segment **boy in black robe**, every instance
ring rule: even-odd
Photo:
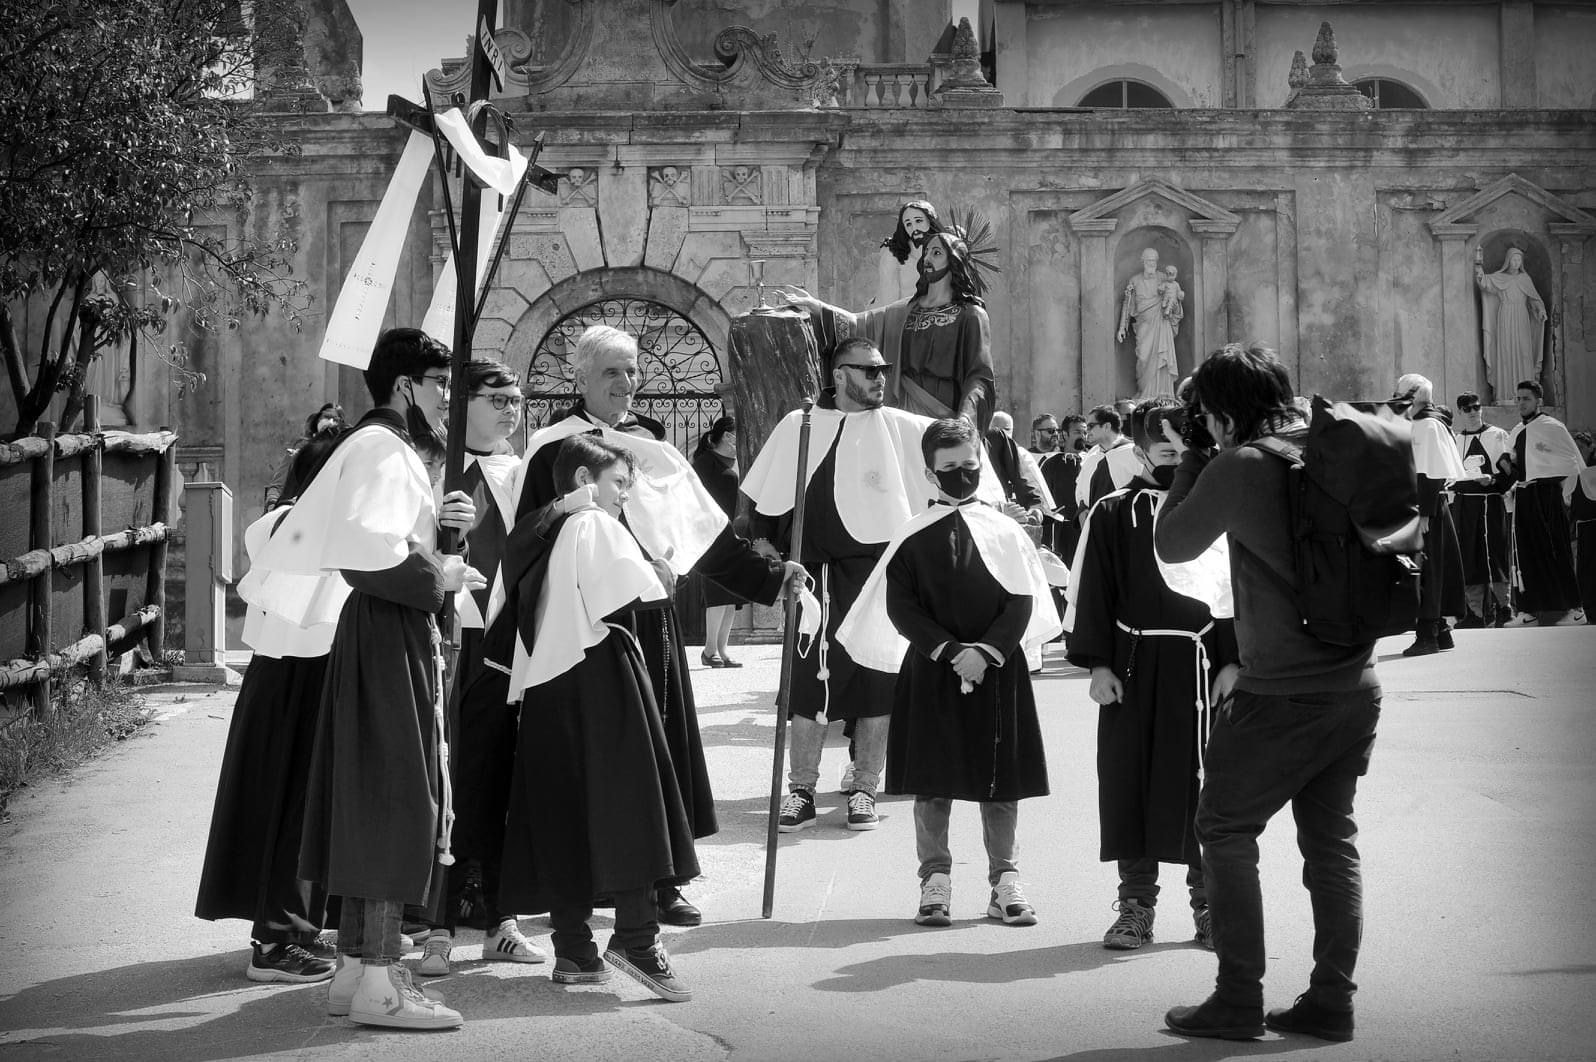
[[[591,502],[570,505],[549,530],[550,547],[521,579],[518,591],[529,607],[522,611],[509,663],[509,696],[524,701],[512,780],[501,880],[501,902],[507,910],[550,913],[556,962],[553,980],[564,985],[607,981],[606,961],[670,1002],[689,1000],[692,992],[676,978],[658,932],[654,891],[689,880],[699,873],[691,827],[641,649],[627,622],[634,613],[671,607],[655,568],[619,520],[634,467],[631,451],[588,435],[573,435],[561,442],[553,475],[567,492],[591,487]],[[615,930],[601,959],[588,922],[600,900],[615,907]],[[496,638],[488,648],[496,665],[503,665]]]
[[[1100,705],[1097,754],[1102,860],[1118,862],[1118,917],[1103,938],[1105,948],[1132,950],[1152,941],[1160,862],[1184,864],[1198,943],[1212,948],[1211,923],[1194,825],[1199,787],[1198,769],[1207,732],[1197,710],[1206,700],[1209,668],[1236,670],[1233,625],[1229,620],[1215,620],[1205,603],[1170,590],[1159,570],[1153,546],[1154,517],[1180,455],[1164,437],[1163,423],[1179,405],[1171,398],[1145,400],[1132,415],[1131,430],[1143,470],[1128,488],[1102,498],[1088,515],[1073,580],[1068,659],[1091,673],[1090,697]]]
[[[986,915],[1010,925],[1035,925],[1037,916],[1021,890],[1017,868],[1016,828],[1019,800],[1049,793],[1045,757],[1025,654],[1057,634],[1058,624],[1036,549],[1015,521],[975,498],[981,470],[981,445],[973,427],[962,420],[939,420],[926,427],[922,442],[926,478],[938,486],[938,502],[895,535],[837,636],[863,665],[876,668],[900,658],[888,737],[886,784],[892,792],[913,794],[921,898],[914,922],[929,926],[951,925],[951,860],[947,829],[954,799],[980,803],[991,890]],[[902,641],[881,630],[882,598],[885,616]]]

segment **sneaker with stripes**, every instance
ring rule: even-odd
[[[484,959],[536,964],[546,962],[546,954],[523,934],[515,918],[506,918],[494,929],[485,935],[482,952]]]

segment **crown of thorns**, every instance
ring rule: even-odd
[[[992,226],[988,218],[977,209],[950,208],[946,235],[951,235],[963,243],[971,286],[976,297],[983,296],[989,287],[987,273],[1001,273],[1001,268],[997,263],[998,249],[996,245]]]

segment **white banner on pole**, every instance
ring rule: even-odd
[[[431,138],[418,132],[412,132],[355,260],[347,274],[328,321],[320,352],[320,358],[360,369],[366,369],[391,296],[393,282],[414,207],[435,155]]]
[[[445,137],[464,163],[476,176],[502,196],[512,196],[526,168],[526,159],[512,147],[509,158],[503,159],[491,156],[485,152],[459,109],[453,108],[433,116],[438,129]]]
[[[454,341],[455,317],[458,294],[457,273],[453,252],[447,258],[434,289],[434,293],[421,327],[429,335],[443,343],[452,345]],[[491,192],[485,196],[480,217],[476,264],[477,268],[475,291],[479,295],[491,262],[497,234],[505,209],[503,201]],[[496,162],[507,161],[516,182],[524,176],[528,161],[512,144],[509,160],[492,160]]]

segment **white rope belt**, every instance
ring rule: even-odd
[[[1194,656],[1195,708],[1198,718],[1198,737],[1197,746],[1199,783],[1205,775],[1205,748],[1211,727],[1211,708],[1209,690],[1210,663],[1203,637],[1215,628],[1212,620],[1199,630],[1134,628],[1116,619],[1116,626],[1136,639],[1144,637],[1174,637],[1191,641],[1195,648]],[[1132,646],[1131,663],[1134,664],[1135,646],[1134,640]],[[1128,667],[1126,679],[1131,678]]]
[[[433,708],[436,750],[440,784],[440,812],[437,862],[445,867],[454,865],[455,859],[452,852],[452,831],[456,816],[453,807],[452,778],[449,765],[450,753],[446,729],[445,700],[445,663],[442,635],[435,621],[429,617],[429,626],[434,658],[434,701]]]

